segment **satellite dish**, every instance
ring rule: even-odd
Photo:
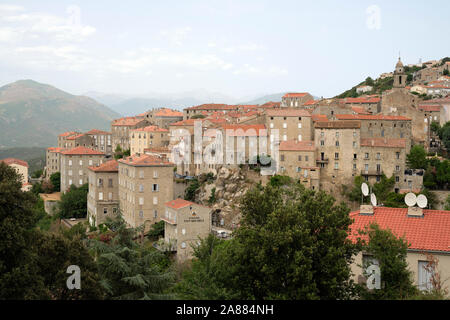
[[[369,192],[369,189],[367,184],[366,183],[362,183],[361,188],[362,192],[364,196],[368,196]]]
[[[404,198],[405,203],[408,207],[412,207],[415,206],[416,202],[417,202],[417,198],[415,194],[411,192],[410,191],[407,195],[406,193],[405,200]]]
[[[418,197],[417,195],[417,205],[421,208],[423,209],[424,208],[427,206],[428,201],[426,196],[422,194],[421,193]]]
[[[370,197],[371,197],[371,204],[375,207],[377,204],[377,199],[375,195],[375,194],[372,193]]]

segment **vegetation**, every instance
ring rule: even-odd
[[[423,146],[419,145],[414,145],[411,149],[409,154],[407,155],[406,162],[408,168],[413,169],[426,169],[427,165],[427,154]]]
[[[216,198],[215,191],[216,193],[216,188],[214,188],[211,190],[211,194],[208,200],[208,202],[210,205],[216,202]]]
[[[168,268],[169,262],[167,257],[152,247],[143,244],[133,240],[142,230],[127,227],[123,217],[119,216],[113,220],[109,219],[105,224],[113,232],[112,237],[105,241],[98,239],[90,239],[88,245],[96,260],[101,280],[101,287],[106,293],[106,297],[110,299],[128,300],[147,299],[166,299],[172,297],[166,293],[174,280],[174,273]]]
[[[362,82],[341,94],[335,97],[338,98],[345,98],[352,97],[354,98],[364,94],[380,94],[384,91],[392,89],[393,83],[393,77],[387,77],[383,79],[379,78],[376,80],[371,79],[373,78],[368,77],[366,80]],[[356,90],[356,88],[362,85],[369,85],[373,87],[371,91],[366,93],[358,94]]]
[[[160,221],[152,225],[150,229],[147,234],[147,238],[148,237],[151,239],[156,240],[160,238],[160,237],[164,237],[164,233],[165,225],[164,221]]]
[[[450,149],[450,121],[448,121],[440,128],[438,128],[438,135],[442,143],[442,144],[448,152]]]
[[[206,116],[201,114],[198,114],[194,115],[190,118],[193,119],[202,119],[206,118]]]
[[[61,200],[59,206],[59,218],[86,218],[87,214],[87,203],[88,185],[87,183],[79,187],[74,186],[76,185],[71,185],[69,190],[63,194],[62,193]]]
[[[425,188],[433,190],[439,189],[442,190],[448,189],[450,185],[450,161],[446,159],[442,161],[435,157],[427,160],[427,168],[425,172],[423,183]]]
[[[15,148],[0,149],[0,159],[9,158],[15,158],[23,160],[28,162],[29,167],[29,172],[34,172],[38,170],[43,169],[45,165],[45,148],[35,147],[13,147]]]
[[[413,285],[412,274],[408,268],[408,264],[406,260],[408,245],[407,241],[403,238],[397,238],[391,231],[381,229],[378,225],[372,224],[365,230],[360,230],[361,235],[365,235],[369,239],[361,241],[363,250],[369,257],[376,260],[375,264],[379,265],[381,273],[381,289],[377,290],[368,290],[365,286],[361,286],[361,298],[366,299],[382,300],[405,299],[413,296],[418,293],[417,288]],[[369,261],[363,261],[362,267],[364,271],[371,264],[375,262],[373,260]]]
[[[50,177],[50,182],[52,183],[53,187],[53,191],[55,192],[59,192],[60,190],[60,179],[61,177],[60,172],[54,172]]]
[[[200,183],[199,183],[198,179],[193,179],[189,184],[189,185],[185,191],[185,194],[184,199],[190,201],[195,201],[195,196],[197,192],[200,187]]]
[[[31,176],[33,178],[40,178],[43,174],[43,169],[39,169],[35,171],[34,171]]]

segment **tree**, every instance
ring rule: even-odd
[[[61,177],[60,172],[54,172],[50,177],[50,181],[52,184],[55,192],[59,192],[60,190],[60,183]]]
[[[361,286],[361,297],[364,299],[373,299],[377,300],[382,299],[405,299],[414,296],[418,292],[412,281],[412,273],[408,268],[408,264],[406,260],[408,245],[407,241],[403,238],[398,238],[389,230],[381,229],[377,224],[371,224],[364,230],[360,230],[360,234],[368,239],[361,239],[362,248],[364,252],[376,261],[380,268],[381,274],[381,289],[368,290],[366,286]],[[361,267],[365,270],[373,261],[364,261]]]
[[[447,150],[450,150],[450,121],[448,121],[442,126],[438,132],[439,137],[442,142],[444,146]]]
[[[449,70],[448,69],[444,69],[443,74],[444,75],[448,76],[449,74]]]
[[[425,169],[427,166],[427,161],[426,157],[427,155],[425,149],[420,145],[414,145],[411,149],[409,154],[407,156],[406,165],[411,169]]]
[[[431,131],[437,134],[438,134],[439,131],[441,127],[440,126],[439,122],[435,121],[433,121],[430,126]]]
[[[221,298],[230,297],[241,299],[346,299],[354,296],[354,285],[351,279],[350,263],[353,255],[357,252],[357,247],[348,240],[348,229],[352,221],[349,217],[349,210],[343,203],[336,205],[333,197],[325,193],[308,190],[301,184],[292,184],[275,187],[269,184],[265,187],[256,187],[247,192],[241,203],[242,220],[240,228],[233,232],[233,238],[212,248],[206,246],[199,249],[197,256],[202,267],[193,262],[193,272],[200,268],[202,278],[191,274],[190,287],[194,292],[201,292],[202,287]],[[201,252],[206,252],[206,258],[201,259]]]
[[[54,189],[54,187],[51,181],[50,180],[46,180],[42,182],[42,191],[45,193],[52,193]]]
[[[193,119],[202,119],[206,118],[206,116],[201,114],[198,114],[194,115],[190,118]]]
[[[123,151],[120,145],[117,145],[114,153],[114,158],[117,160],[123,158],[124,154],[123,155]]]
[[[61,200],[59,204],[59,214],[60,218],[85,218],[87,214],[87,204],[88,184],[85,184],[77,188],[75,185],[71,185],[69,190],[61,196]]]
[[[33,178],[39,178],[41,177],[43,173],[43,169],[39,169],[39,170],[34,171],[31,176]]]
[[[347,195],[348,199],[352,201],[358,202],[361,201],[362,197],[362,193],[361,188],[362,183],[366,182],[362,176],[355,176],[353,185],[352,189],[348,192],[344,191],[344,194]],[[364,201],[368,201],[367,199]]]
[[[161,220],[161,221],[158,222],[152,225],[150,229],[147,234],[148,237],[154,239],[159,239],[160,237],[164,237],[165,226],[165,222]]]
[[[444,210],[450,210],[450,195],[448,195],[445,202],[444,206]]]
[[[382,203],[387,199],[389,195],[392,191],[395,184],[395,178],[393,174],[391,177],[392,178],[388,178],[383,174],[381,177],[380,181],[374,184],[372,189],[374,194],[376,194],[378,201]]]
[[[367,77],[365,81],[365,84],[371,86],[375,85],[374,84],[374,80],[370,77]]]
[[[197,191],[200,187],[200,184],[198,180],[196,179],[192,179],[188,187],[186,188],[185,193],[184,199],[190,201],[195,201],[195,196]]]
[[[127,227],[122,217],[119,215],[114,220],[108,219],[106,224],[114,233],[109,241],[102,241],[95,239],[89,239],[89,246],[96,259],[101,279],[101,286],[106,292],[108,298],[115,299],[130,300],[145,299],[162,299],[172,297],[166,293],[174,281],[174,274],[168,268],[169,262],[166,256],[155,249],[138,243],[133,240],[141,230]]]

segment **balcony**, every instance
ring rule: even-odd
[[[161,221],[162,220],[170,224],[175,225],[177,224],[176,219],[177,218],[173,219],[170,219],[166,217],[161,217]]]
[[[316,163],[328,163],[329,161],[329,159],[328,158],[324,158],[322,159],[318,159],[317,158]]]
[[[383,175],[383,171],[381,169],[380,171],[376,170],[361,170],[361,175],[364,176],[379,176]]]

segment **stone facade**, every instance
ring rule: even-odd
[[[282,97],[281,106],[282,107],[288,107],[297,108],[302,107],[303,104],[311,100],[314,100],[313,96],[308,93],[287,93]]]
[[[157,126],[146,126],[146,127],[130,130],[130,154],[132,155],[138,153],[144,153],[144,149],[154,147],[161,147],[169,145],[169,130],[161,128]]]
[[[134,129],[141,128],[150,125],[150,122],[144,117],[127,117],[113,120],[111,124],[112,140],[112,151],[114,152],[119,144],[122,150],[126,150],[130,149],[130,131]]]
[[[276,139],[276,138],[272,130],[277,129],[279,136],[279,141],[297,140],[300,141],[310,141],[314,139],[313,134],[314,135],[311,114],[306,110],[300,109],[286,108],[284,109],[270,109],[266,111],[265,124],[268,130],[268,134],[271,140]]]
[[[166,203],[164,215],[161,219],[165,222],[165,235],[164,240],[166,244],[171,251],[176,251],[176,256],[178,261],[184,261],[193,258],[193,248],[199,244],[200,240],[206,238],[211,232],[211,208],[207,207],[188,201],[181,199],[177,199]]]
[[[60,170],[61,176],[61,192],[66,192],[72,184],[78,187],[88,182],[88,167],[102,164],[105,160],[105,154],[101,152],[85,147],[81,146],[61,152]]]
[[[144,154],[145,155],[135,155],[119,160],[119,191],[120,207],[123,217],[129,226],[136,227],[144,225],[146,230],[153,224],[159,221],[165,210],[164,203],[173,199],[173,186],[174,164],[166,160],[166,158]]]
[[[92,129],[84,134],[92,138],[93,140],[93,149],[103,152],[107,155],[112,155],[113,152],[112,147],[112,136],[111,132],[103,131],[95,129]]]
[[[97,166],[88,167],[88,172],[89,190],[87,198],[87,205],[88,213],[87,218],[91,226],[98,226],[106,221],[107,218],[114,218],[119,212],[119,205],[118,170],[118,162],[115,160],[111,160]]]
[[[45,179],[49,179],[51,175],[57,172],[60,172],[60,170],[61,152],[67,150],[63,148],[53,147],[51,147],[46,149],[46,158],[45,175]]]

